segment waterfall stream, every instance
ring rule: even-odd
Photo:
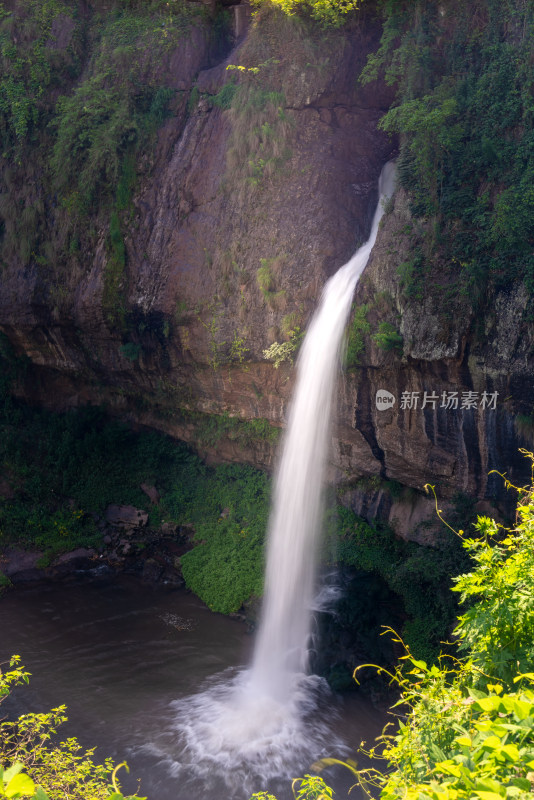
[[[287,425],[282,454],[275,480],[273,504],[269,525],[264,605],[262,619],[253,661],[251,680],[258,690],[284,702],[290,695],[293,674],[305,672],[315,581],[317,548],[323,514],[323,492],[330,439],[333,399],[337,382],[340,350],[355,287],[367,263],[376,238],[385,200],[393,192],[394,168],[391,162],[383,168],[379,185],[380,199],[374,216],[370,237],[351,259],[330,278],[324,288],[320,304],[311,322],[298,358],[296,387]]]
[[[246,790],[250,775],[267,782],[275,776],[288,775],[321,755],[326,740],[330,748],[343,746],[333,739],[330,726],[332,706],[321,712],[321,698],[327,691],[324,681],[316,676],[306,675],[307,651],[310,635],[315,582],[317,548],[323,514],[323,493],[331,433],[332,409],[339,368],[341,346],[356,284],[367,263],[376,238],[386,199],[394,193],[394,164],[390,161],[382,170],[379,183],[379,199],[368,240],[355,254],[325,285],[320,304],[311,322],[298,358],[296,385],[276,477],[268,537],[265,596],[260,626],[251,668],[230,677],[223,677],[203,692],[178,703],[176,729],[181,740],[186,762],[208,780],[216,771],[231,776],[230,785]]]

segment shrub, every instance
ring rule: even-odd
[[[370,309],[369,305],[363,304],[358,307],[353,306],[354,314],[352,321],[348,329],[348,336],[345,357],[345,365],[347,369],[355,368],[360,362],[360,358],[365,346],[365,335],[370,334],[370,325],[367,319],[367,315]]]
[[[339,27],[344,23],[347,15],[351,12],[358,10],[362,0],[270,0],[273,4],[281,9],[285,13],[291,15],[297,13],[308,15],[313,19],[327,27]],[[259,0],[258,5],[262,2]]]
[[[46,713],[26,713],[13,721],[3,719],[0,723],[0,797],[14,798],[31,796],[35,800],[64,800],[65,796],[72,800],[111,800],[134,800],[133,796],[124,799],[116,779],[117,769],[110,758],[102,766],[93,762],[94,749],[84,751],[74,737],[58,743],[57,728],[66,721],[65,706],[61,706]],[[12,656],[7,673],[0,670],[0,702],[8,695],[12,687],[29,681],[29,674],[20,665],[20,657]]]
[[[273,361],[274,369],[278,369],[281,364],[286,361],[292,364],[296,353],[305,334],[298,327],[293,330],[289,331],[287,341],[281,343],[275,342],[262,352],[265,359]]]
[[[174,519],[194,526],[197,546],[182,557],[183,574],[187,584],[212,610],[227,613],[235,611],[253,595],[261,596],[263,583],[263,546],[269,507],[270,484],[266,476],[248,467],[222,466],[214,473],[200,474],[185,497],[181,486],[167,496],[166,505]]]
[[[397,330],[389,322],[384,321],[379,323],[378,331],[372,336],[373,340],[377,344],[379,348],[389,352],[393,350],[400,350],[402,353],[403,338]]]

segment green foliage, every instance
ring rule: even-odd
[[[293,311],[284,316],[281,321],[280,327],[283,334],[287,337],[289,337],[292,331],[298,328],[300,329],[300,322],[301,318],[299,312]]]
[[[157,480],[163,491],[170,486],[169,480],[185,480],[191,455],[184,446],[176,445],[163,436],[155,434],[137,436],[126,428],[106,418],[101,410],[90,408],[61,415],[38,410],[10,401],[4,401],[0,406],[0,462],[14,488],[14,498],[0,500],[0,543],[5,544],[12,542],[42,548],[49,556],[80,546],[93,546],[100,543],[101,537],[91,514],[103,512],[110,503],[129,504],[148,509],[147,496],[138,488],[142,482],[153,483]]]
[[[210,102],[214,105],[226,110],[230,109],[234,100],[238,88],[236,84],[232,82],[227,82],[217,93],[217,94],[210,97]]]
[[[20,154],[20,145],[37,131],[47,109],[45,94],[49,89],[61,85],[61,71],[74,66],[74,49],[59,54],[49,45],[53,23],[60,16],[71,18],[71,9],[60,0],[45,0],[41,2],[34,0],[24,0],[15,11],[6,11],[2,3],[0,19],[0,141],[5,154],[10,151]]]
[[[258,285],[264,297],[269,297],[274,288],[274,277],[272,273],[271,266],[266,259],[261,259],[261,266],[257,271],[256,276]]]
[[[303,778],[295,779],[292,783],[293,794],[296,800],[328,800],[333,797],[333,792],[331,788],[327,786],[322,778],[318,776],[306,775]]]
[[[243,447],[250,447],[264,441],[274,444],[279,440],[280,429],[270,424],[267,419],[261,418],[246,420],[231,416],[226,411],[222,414],[196,415],[192,418],[196,425],[196,434],[200,444],[215,448],[222,438],[227,438],[238,443]]]
[[[272,258],[260,258],[261,265],[256,274],[257,283],[264,298],[271,308],[276,308],[278,301],[285,296],[285,290],[276,291],[276,286],[275,273],[279,276],[283,267],[284,261],[284,255]]]
[[[236,330],[230,348],[229,359],[231,363],[236,363],[241,364],[245,361],[246,353],[250,351],[246,345],[246,341],[244,337],[239,335]]]
[[[0,797],[12,798],[29,797],[36,797],[42,800],[47,800],[47,796],[41,788],[36,795],[36,786],[29,776],[22,772],[23,764],[18,762],[5,770],[0,765]]]
[[[89,800],[134,800],[133,796],[124,799],[117,782],[116,775],[120,765],[116,767],[109,758],[101,766],[93,762],[94,748],[85,752],[74,737],[62,742],[57,742],[57,728],[66,721],[65,706],[61,706],[46,713],[26,713],[13,721],[3,719],[0,723],[0,797],[11,798],[30,797],[36,800]],[[11,669],[7,672],[0,671],[0,702],[8,695],[12,687],[29,681],[29,673],[19,666],[21,658],[13,656],[9,665]]]
[[[145,3],[114,0],[97,13],[82,13],[70,3],[54,0],[21,0],[0,14],[0,149],[10,166],[3,173],[5,184],[0,195],[0,256],[7,262],[35,263],[60,274],[58,286],[66,284],[64,271],[78,261],[83,253],[94,250],[97,231],[106,215],[110,220],[109,257],[104,284],[104,311],[111,324],[124,328],[124,301],[121,282],[124,275],[123,235],[141,152],[147,152],[155,132],[169,114],[176,91],[168,86],[169,77],[161,74],[167,51],[180,45],[194,20],[204,16],[203,6],[180,0]],[[97,225],[87,225],[87,218],[101,215]]]
[[[445,637],[456,612],[456,605],[449,589],[451,576],[459,574],[465,566],[467,560],[457,537],[445,531],[437,547],[430,548],[399,539],[389,527],[379,524],[372,526],[360,519],[351,511],[343,506],[337,506],[338,523],[337,558],[339,562],[353,566],[360,570],[379,575],[391,590],[401,598],[408,618],[404,624],[403,636],[417,655],[431,661],[436,657],[439,649],[439,642]]]
[[[165,502],[170,513],[178,523],[194,525],[197,546],[182,557],[182,571],[187,584],[212,610],[227,614],[236,611],[253,595],[261,596],[263,575],[263,544],[268,515],[270,485],[266,476],[251,468],[232,466],[220,466],[215,474],[207,472],[199,473],[194,483],[184,490],[182,485],[169,494]]]
[[[0,596],[2,592],[2,591],[6,589],[11,586],[11,582],[9,578],[3,573],[0,570]]]
[[[414,240],[414,258],[433,263],[436,291],[446,283],[451,297],[460,290],[476,304],[486,303],[488,292],[519,279],[534,289],[534,191],[534,149],[532,145],[534,111],[532,61],[534,50],[534,8],[520,0],[478,0],[473,4],[441,4],[438,0],[416,5],[406,0],[396,3],[383,1],[384,29],[380,50],[371,57],[362,77],[371,81],[383,70],[388,83],[398,85],[398,103],[381,120],[383,129],[401,136],[401,151],[398,161],[398,180],[409,191],[414,215],[430,219],[433,224],[425,227],[419,244]],[[416,296],[420,292],[414,260],[403,265],[402,280],[406,293]]]
[[[274,368],[278,369],[281,363],[287,361],[292,364],[296,353],[304,336],[299,327],[288,332],[288,340],[281,343],[275,342],[262,352],[265,359],[273,361]]]
[[[57,553],[81,546],[98,546],[102,540],[92,515],[102,513],[110,503],[129,504],[152,512],[151,518],[170,519],[194,529],[197,546],[183,557],[183,574],[188,586],[216,610],[228,613],[235,610],[253,594],[262,594],[263,541],[267,520],[270,484],[265,474],[247,467],[220,467],[210,470],[185,446],[157,433],[136,434],[114,421],[108,420],[101,410],[89,408],[61,415],[33,409],[5,398],[0,405],[0,463],[14,490],[13,499],[0,499],[0,545],[15,543],[24,546],[41,548],[45,554],[41,565],[46,566]],[[274,443],[280,432],[264,419],[245,421],[225,415],[191,416],[200,441],[214,447],[224,436],[248,448],[263,442]],[[162,499],[156,511],[150,508],[148,498],[140,488],[141,483],[156,485]]]
[[[291,15],[297,13],[308,15],[313,19],[326,27],[338,27],[344,24],[348,15],[358,9],[362,0],[268,0],[274,5],[279,8],[285,13]],[[263,0],[256,0],[259,6]]]
[[[391,323],[384,321],[379,323],[378,331],[371,337],[379,347],[387,352],[395,350],[400,350],[402,353],[403,338]]]
[[[357,307],[353,305],[353,318],[348,330],[348,335],[345,358],[345,365],[347,369],[355,368],[360,362],[360,357],[364,349],[365,343],[365,335],[370,333],[370,325],[366,318],[370,308],[368,304],[363,304]]]
[[[406,297],[418,300],[422,300],[424,295],[425,261],[423,254],[419,249],[416,249],[408,260],[400,264],[397,268],[397,272],[401,289]]]
[[[268,180],[275,177],[290,157],[291,153],[286,144],[290,129],[291,123],[285,112],[285,95],[281,92],[252,83],[254,78],[236,85],[226,84],[235,87],[230,90],[223,87],[225,91],[232,94],[230,110],[232,128],[227,155],[227,184],[234,187],[237,180],[246,186],[257,190]]]
[[[532,670],[534,663],[534,500],[530,494],[524,493],[518,508],[518,526],[503,538],[496,523],[486,517],[479,517],[476,529],[481,538],[465,541],[464,545],[476,566],[475,570],[456,579],[454,590],[460,593],[460,602],[468,606],[466,612],[459,617],[455,633],[459,638],[459,650],[469,653],[470,662],[480,671],[482,682],[484,673],[510,687],[516,674]]]
[[[144,4],[130,4],[114,14],[106,17],[89,75],[71,94],[58,99],[54,124],[58,130],[51,165],[58,186],[65,196],[74,196],[77,209],[82,213],[88,213],[117,187],[124,158],[133,160],[134,154],[146,145],[151,135],[168,115],[168,104],[174,94],[173,90],[158,84],[157,71],[159,53],[179,44],[195,13],[189,3],[179,2],[160,7],[151,14]],[[134,179],[131,162],[122,167],[122,180],[131,185]],[[130,190],[119,186],[118,209],[127,207],[124,196]],[[148,63],[139,58],[140,50],[148,56]]]
[[[277,800],[274,796],[267,792],[258,792],[253,794],[250,800]]]
[[[460,602],[468,607],[460,617],[454,633],[459,637],[463,660],[442,657],[439,663],[430,668],[406,651],[404,669],[397,669],[393,677],[403,691],[399,705],[409,706],[396,734],[384,738],[380,755],[388,761],[390,773],[369,772],[368,777],[381,788],[381,797],[385,800],[400,798],[480,798],[484,800],[531,796],[534,759],[534,661],[533,632],[534,628],[533,571],[534,504],[532,490],[520,490],[517,526],[512,530],[501,530],[491,519],[480,517],[477,524],[477,538],[463,540],[471,562],[471,570],[456,579],[455,591],[461,594]]]

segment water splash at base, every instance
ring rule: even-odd
[[[291,693],[291,702],[283,704],[266,695],[259,694],[250,681],[250,670],[234,672],[230,670],[212,678],[200,692],[171,704],[172,720],[165,720],[166,733],[160,740],[144,747],[160,757],[162,766],[177,780],[181,790],[180,797],[196,797],[199,783],[208,796],[215,796],[217,789],[225,800],[246,800],[253,792],[267,789],[275,792],[278,787],[288,790],[290,780],[309,768],[314,761],[333,752],[342,755],[347,749],[332,730],[338,718],[336,703],[324,679],[311,675],[295,675]]]

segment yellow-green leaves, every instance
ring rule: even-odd
[[[308,14],[314,19],[325,26],[334,27],[338,27],[343,24],[349,13],[358,10],[361,4],[361,0],[271,0],[272,4],[278,7],[288,15],[292,15],[299,12],[303,12]]]

